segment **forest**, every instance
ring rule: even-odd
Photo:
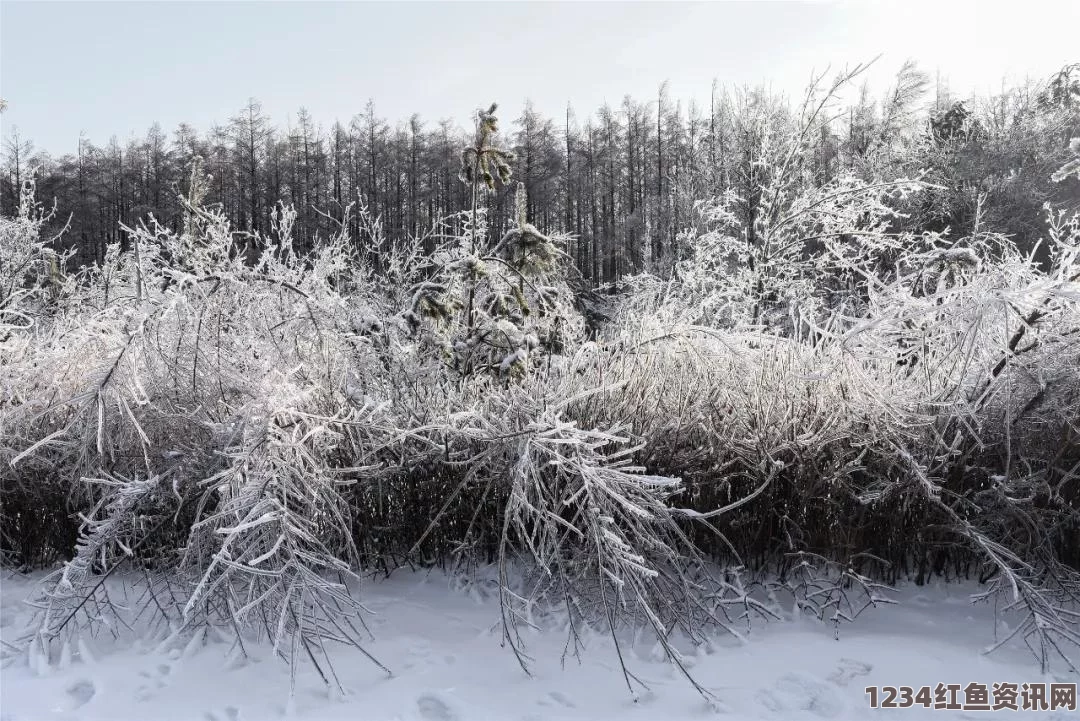
[[[335,122],[326,130],[302,108],[285,128],[276,128],[253,98],[226,123],[202,135],[185,123],[170,134],[155,124],[144,137],[98,145],[80,136],[75,154],[52,157],[14,130],[5,143],[0,212],[14,215],[22,182],[33,176],[40,198],[56,202],[59,211],[48,230],[71,220],[61,244],[76,249],[71,262],[78,266],[102,261],[109,243],[129,243],[121,228],[152,214],[164,227],[177,231],[183,212],[178,198],[194,158],[200,157],[210,178],[206,202],[219,204],[234,228],[258,234],[268,231],[276,204],[285,201],[297,210],[293,242],[302,251],[337,227],[348,205],[362,198],[390,235],[420,235],[438,221],[469,207],[469,189],[457,181],[461,153],[472,131],[448,120],[426,126],[417,115],[393,125],[378,116],[373,101],[347,123]],[[755,164],[763,130],[791,132],[796,122],[784,100],[761,89],[726,89],[714,83],[707,109],[671,98],[663,85],[650,101],[629,98],[580,119],[569,106],[562,118],[545,118],[528,103],[505,137],[514,178],[527,186],[527,219],[543,232],[560,231],[573,235],[572,258],[589,287],[615,282],[624,275],[646,272],[668,277],[677,254],[679,234],[699,221],[694,204],[732,189],[750,199],[759,180]],[[1023,250],[1032,246],[1044,231],[1043,203],[1077,209],[1076,186],[1051,182],[1050,175],[1069,159],[1068,140],[1075,135],[1075,104],[1080,65],[1066,66],[1052,77],[988,97],[954,99],[943,81],[936,82],[909,62],[878,98],[855,78],[851,102],[805,141],[807,182],[820,185],[843,173],[866,178],[916,176],[941,187],[926,196],[911,227],[967,234],[973,229],[979,197],[986,226],[1010,236]],[[504,231],[512,216],[514,183],[484,197],[495,235]],[[355,217],[349,235],[361,237]],[[743,210],[752,225],[752,202]]]
[[[503,643],[529,669],[528,632],[542,610],[560,609],[571,648],[587,627],[610,634],[616,649],[626,628],[646,628],[690,685],[707,694],[670,640],[675,629],[692,640],[778,617],[783,606],[838,627],[888,601],[891,584],[975,579],[1013,630],[994,644],[1024,643],[1043,670],[1080,664],[1080,63],[991,96],[956,98],[909,62],[879,96],[862,83],[863,65],[816,77],[801,98],[714,86],[708,109],[679,103],[666,90],[582,117],[545,118],[531,107],[509,122],[489,99],[462,124],[387,123],[371,103],[350,122],[324,128],[302,110],[286,129],[275,128],[255,100],[205,135],[188,126],[100,146],[80,137],[76,154],[55,158],[15,135],[6,144],[0,189],[0,550],[5,568],[52,569],[39,588],[33,625],[3,652],[45,666],[75,649],[85,633],[119,633],[137,618],[183,638],[265,639],[290,664],[312,664],[331,686],[336,644],[367,651],[361,575],[412,567],[495,573]],[[118,599],[107,579],[129,577],[135,591]],[[637,680],[620,653],[618,669],[631,689]]]

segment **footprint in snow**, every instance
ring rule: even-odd
[[[411,646],[408,650],[408,654],[402,666],[404,669],[411,669],[419,665],[430,666],[432,662],[431,658],[433,651],[431,644],[425,641],[419,641]]]
[[[420,717],[426,721],[456,721],[457,717],[446,703],[438,697],[432,694],[425,694],[417,698],[417,705]]]
[[[135,694],[135,698],[140,701],[145,701],[151,699],[156,691],[163,689],[168,685],[167,679],[172,671],[172,667],[167,664],[159,664],[152,670],[146,670],[140,671],[138,675],[144,680],[136,689]]]
[[[96,694],[96,688],[93,682],[86,680],[80,680],[67,688],[66,691],[70,701],[72,710],[80,708],[84,706],[91,701]]]
[[[840,658],[839,668],[829,675],[828,680],[839,686],[847,686],[849,682],[858,677],[865,676],[872,672],[873,665],[864,662],[847,658]]]
[[[228,706],[221,712],[217,713],[208,711],[204,715],[205,721],[240,721],[240,716],[239,711],[236,707]]]
[[[757,700],[772,712],[786,715],[792,711],[806,711],[823,718],[831,718],[839,716],[844,711],[844,702],[836,689],[810,674],[790,673],[778,679],[771,688],[760,690],[756,696]]]
[[[545,697],[538,702],[538,705],[545,706],[551,706],[552,702],[566,708],[576,708],[576,705],[564,695],[556,690],[548,693]]]

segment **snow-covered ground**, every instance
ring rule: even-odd
[[[510,650],[501,647],[496,596],[462,589],[444,575],[398,572],[389,579],[364,584],[365,603],[376,613],[369,621],[375,638],[367,648],[393,671],[391,679],[355,651],[341,650],[335,665],[346,694],[329,693],[310,667],[299,672],[295,697],[289,702],[289,667],[272,657],[268,648],[255,649],[247,661],[227,663],[226,647],[210,644],[160,650],[152,640],[112,648],[101,640],[90,641],[90,660],[77,657],[40,675],[19,659],[5,666],[0,677],[0,721],[263,721],[285,717],[332,721],[492,721],[747,719],[981,718],[1013,715],[1065,721],[1076,713],[1065,711],[979,713],[915,708],[871,711],[864,687],[890,685],[933,686],[938,683],[1078,681],[1063,670],[1043,678],[1025,648],[1004,649],[988,657],[980,653],[993,638],[992,609],[967,602],[973,586],[904,587],[895,595],[900,604],[868,610],[835,639],[832,628],[807,619],[756,625],[744,646],[723,638],[686,656],[695,678],[720,700],[711,708],[673,667],[664,662],[648,640],[622,646],[631,670],[650,687],[633,698],[625,686],[611,642],[600,634],[589,636],[580,663],[572,658],[560,666],[566,635],[556,628],[525,636],[535,660],[531,677],[522,672]],[[31,579],[2,572],[2,636],[9,641],[29,617],[22,601],[32,589]]]

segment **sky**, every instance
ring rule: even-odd
[[[0,95],[10,106],[0,117],[0,132],[6,139],[13,131],[54,155],[74,151],[81,131],[95,144],[142,134],[156,121],[169,133],[182,121],[202,131],[226,122],[254,96],[278,127],[284,127],[302,106],[324,127],[351,119],[372,98],[379,115],[395,123],[417,113],[428,124],[446,118],[467,126],[475,108],[498,100],[506,119],[516,118],[528,97],[541,112],[560,119],[570,102],[581,118],[607,102],[617,106],[627,93],[639,100],[654,98],[661,81],[669,81],[670,98],[707,105],[713,78],[730,88],[763,83],[780,92],[798,96],[814,72],[878,58],[865,77],[879,91],[908,57],[959,95],[1000,89],[1003,83],[1046,77],[1069,62],[1079,61],[1080,0],[928,0],[839,2],[788,1],[672,2],[423,2],[217,1],[61,2],[0,0]]]

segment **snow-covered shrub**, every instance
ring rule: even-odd
[[[27,182],[21,189],[19,209],[15,217],[0,217],[0,457],[19,429],[11,422],[7,411],[25,401],[27,396],[36,392],[37,386],[9,382],[19,362],[37,354],[36,342],[46,331],[41,327],[70,300],[74,285],[64,272],[66,257],[50,248],[51,240],[42,237],[43,227],[56,211],[48,212],[34,199],[34,182]],[[70,530],[64,499],[67,490],[60,485],[40,482],[32,473],[14,481],[0,467],[0,508],[5,522],[0,526],[3,553],[7,559],[31,566],[47,563],[67,552],[74,540],[73,533],[56,532],[58,528]],[[46,475],[49,469],[43,466],[39,472]]]
[[[237,251],[237,238],[220,212],[189,202],[186,230],[178,235],[150,220],[128,230],[133,253],[111,248],[101,266],[88,269],[69,301],[14,340],[4,340],[1,471],[6,494],[17,488],[54,489],[82,519],[74,558],[45,585],[40,626],[32,646],[46,659],[54,644],[108,619],[102,577],[128,561],[145,565],[151,574],[156,613],[179,634],[203,633],[208,626],[232,632],[257,626],[289,657],[321,653],[326,639],[359,644],[349,618],[361,609],[343,581],[360,566],[345,492],[373,471],[358,461],[391,434],[379,426],[386,390],[370,380],[388,378],[379,349],[364,341],[352,322],[357,314],[376,309],[381,299],[357,286],[363,278],[344,234],[326,240],[307,258],[285,253],[279,239],[263,238],[257,260]],[[23,521],[7,514],[28,512],[5,504],[5,530],[19,531]]]
[[[1074,157],[1067,162],[1052,175],[1052,179],[1056,182],[1062,182],[1074,174],[1080,177],[1080,138],[1072,138],[1069,144],[1069,149]]]
[[[44,227],[56,213],[55,208],[48,212],[35,199],[35,184],[28,180],[21,188],[17,216],[0,218],[0,328],[25,327],[29,319],[30,308],[39,309],[42,302],[55,298],[62,293],[67,278],[63,270],[67,257],[50,248],[53,239],[42,238]]]
[[[1032,616],[1026,627],[1042,664],[1065,651],[1053,643],[1080,641],[1076,620],[1080,502],[1075,485],[1075,420],[1080,409],[1080,355],[1075,336],[1080,320],[1077,218],[1049,213],[1052,268],[1048,272],[1001,237],[987,233],[955,240],[936,233],[895,233],[889,227],[888,183],[877,189],[852,179],[793,196],[780,218],[801,216],[807,223],[785,236],[783,223],[758,225],[756,245],[749,247],[726,203],[706,204],[706,232],[686,237],[689,251],[673,282],[641,282],[609,334],[614,356],[596,364],[608,377],[633,379],[608,404],[589,408],[595,419],[631,419],[630,430],[645,439],[640,461],[652,471],[681,476],[694,510],[723,509],[721,543],[696,535],[697,545],[737,562],[754,557],[756,566],[790,572],[782,551],[818,553],[845,568],[889,578],[972,572],[997,577]],[[789,255],[760,252],[776,237],[800,247]],[[918,184],[903,183],[898,189],[915,193]]]
[[[806,332],[834,312],[858,313],[866,282],[865,273],[889,273],[888,266],[902,249],[914,243],[926,244],[926,239],[889,232],[898,212],[889,204],[919,190],[919,182],[905,180],[871,183],[847,175],[820,187],[810,187],[789,199],[781,208],[756,222],[753,243],[747,240],[749,232],[733,208],[740,201],[731,194],[699,204],[702,232],[684,234],[685,257],[675,268],[683,303],[692,308],[698,323],[717,327],[770,329],[790,334]]]
[[[491,243],[485,209],[477,206],[480,195],[510,181],[509,153],[497,147],[495,105],[478,113],[475,143],[463,152],[461,178],[472,190],[472,209],[462,214],[463,235],[443,243],[431,257],[423,279],[416,284],[404,318],[417,331],[425,330],[426,342],[437,347],[449,366],[462,378],[485,372],[503,378],[523,376],[543,353],[559,352],[581,332],[582,324],[572,306],[572,296],[565,280],[564,237],[548,237],[526,220],[526,187],[519,182],[515,195],[515,223],[496,243]]]

